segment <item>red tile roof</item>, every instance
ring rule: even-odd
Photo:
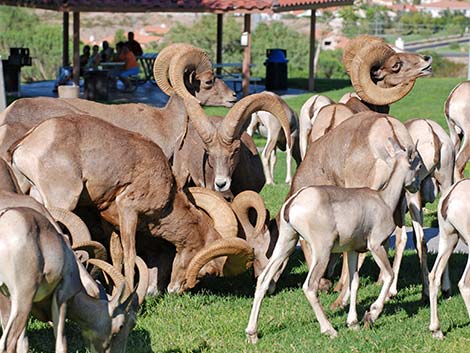
[[[211,12],[215,13],[234,12],[263,12],[284,11],[322,7],[328,6],[347,5],[352,4],[353,0],[235,0],[231,1],[221,0],[118,0],[103,0],[99,1],[89,0],[21,0],[17,1],[11,0],[0,0],[0,5],[31,7],[62,11],[97,12],[146,12],[150,11],[157,12]]]

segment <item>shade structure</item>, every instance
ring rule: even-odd
[[[78,82],[78,74],[79,12],[185,12],[222,14],[229,13],[245,13],[244,30],[251,37],[251,22],[249,18],[251,13],[275,13],[296,10],[311,10],[311,15],[309,67],[309,75],[308,86],[309,90],[314,90],[315,23],[316,9],[328,7],[352,5],[354,0],[236,0],[232,1],[222,0],[105,0],[97,1],[91,0],[0,0],[0,5],[17,6],[51,10],[64,12],[64,27],[68,25],[68,12],[74,13],[74,34],[74,80]],[[242,84],[244,95],[249,91],[250,73],[250,44],[244,48],[243,63],[243,80]],[[217,43],[217,62],[222,61],[221,48],[221,37],[219,33]],[[222,18],[218,17],[218,31],[222,31]],[[64,29],[64,53],[67,40],[65,36],[68,32]],[[68,56],[64,54],[64,62]],[[250,38],[247,43],[251,43]]]

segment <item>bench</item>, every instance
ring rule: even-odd
[[[224,82],[228,84],[232,84],[233,88],[236,93],[240,93],[242,90],[242,83],[243,79],[241,74],[231,74],[227,75],[222,75],[218,77],[224,81]],[[250,84],[254,84],[254,93],[258,92],[257,91],[257,84],[259,84],[262,80],[262,78],[258,77],[250,77]]]

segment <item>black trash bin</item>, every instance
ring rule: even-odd
[[[20,75],[21,67],[20,65],[12,64],[7,60],[2,60],[5,89],[6,93],[19,94],[20,88]]]
[[[85,71],[84,76],[84,95],[85,99],[97,101],[108,101],[108,84],[109,70],[92,70],[90,71]]]
[[[266,54],[267,58],[265,62],[266,70],[266,81],[265,79],[266,90],[272,91],[277,90],[287,90],[288,67],[287,66],[288,60],[286,57],[286,49],[280,49],[276,48],[274,49],[267,49]]]

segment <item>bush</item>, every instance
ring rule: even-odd
[[[434,77],[465,77],[466,73],[466,64],[458,63],[449,60],[443,57],[436,52],[432,51],[424,51],[419,54],[432,56],[433,60],[432,64],[433,74]]]

